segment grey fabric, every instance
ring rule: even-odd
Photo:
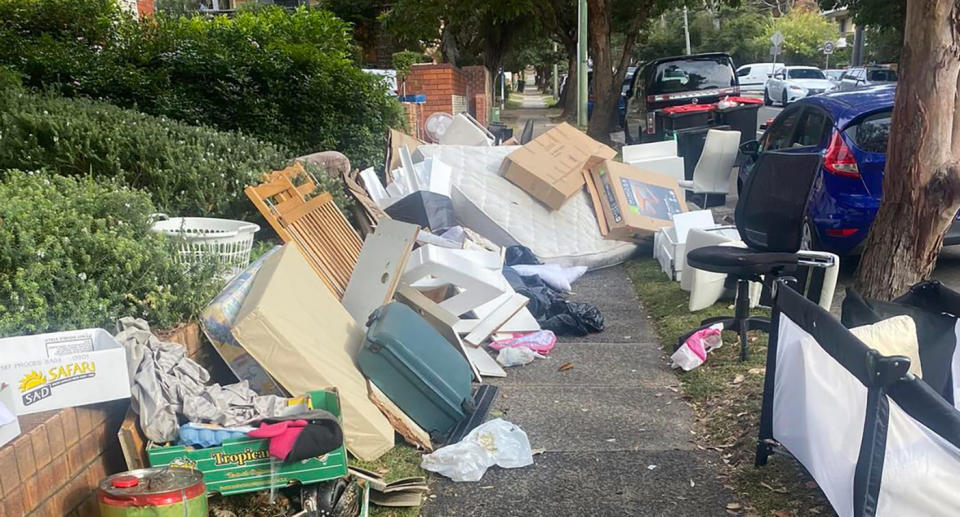
[[[144,320],[127,317],[118,322],[119,333],[114,337],[125,347],[131,383],[132,408],[140,415],[140,423],[146,437],[155,442],[173,441],[178,437],[179,415],[192,422],[214,423],[226,426],[235,426],[282,415],[287,399],[275,396],[260,396],[250,389],[247,381],[221,387],[219,384],[207,385],[211,377],[204,368],[187,356],[185,347],[176,343],[162,341],[150,332],[149,326]]]

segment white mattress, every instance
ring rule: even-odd
[[[553,211],[498,174],[503,158],[517,148],[512,146],[484,147],[424,145],[417,149],[423,156],[438,159],[451,167],[452,203],[461,224],[477,232],[500,246],[520,244],[529,247],[543,262],[571,266],[587,266],[590,270],[617,264],[629,258],[636,250],[636,244],[604,239],[600,234],[591,200],[585,190],[571,197],[559,210]]]

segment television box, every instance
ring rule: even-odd
[[[555,210],[560,208],[566,200],[582,189],[584,182],[582,171],[588,160],[593,156],[598,156],[604,159],[611,159],[617,155],[615,150],[591,138],[571,125],[563,122],[508,155],[501,166],[501,172],[504,177],[550,208]]]
[[[19,415],[23,415],[126,398],[130,398],[130,388],[125,349],[104,329],[85,329],[76,331],[60,332],[0,339],[0,382],[12,385],[15,389],[15,408],[10,408]]]
[[[236,438],[225,440],[220,446],[203,448],[178,445],[161,445],[150,443],[147,447],[147,457],[151,467],[191,468],[203,473],[204,482],[208,491],[228,495],[285,487],[297,483],[304,485],[338,478],[347,475],[347,456],[344,446],[322,456],[288,464],[269,456],[269,439]],[[340,418],[339,400],[336,392],[320,390],[308,393],[312,408],[326,410]]]
[[[632,166],[600,157],[593,157],[587,163],[584,176],[593,203],[601,233],[606,238],[619,240],[634,241],[651,237],[658,229],[673,226],[673,215],[687,212],[683,192],[674,178],[666,174],[639,169]]]

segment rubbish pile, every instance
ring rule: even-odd
[[[498,389],[484,380],[508,375],[507,369],[547,358],[561,335],[580,336],[604,330],[603,314],[593,305],[569,300],[578,278],[591,269],[617,264],[636,252],[637,244],[687,210],[676,179],[613,161],[617,152],[564,123],[522,146],[493,145],[498,140],[472,120],[455,118],[440,145],[430,145],[391,130],[384,174],[341,167],[338,174],[358,208],[347,216],[300,164],[266,174],[262,184],[247,187],[245,192],[283,243],[247,264],[248,242],[239,268],[234,253],[226,263],[238,272],[199,315],[204,334],[238,382],[221,385],[178,344],[159,339],[143,320],[121,319],[116,336],[99,329],[0,340],[0,365],[0,379],[9,387],[0,391],[0,439],[16,437],[16,415],[130,397],[131,410],[118,435],[131,473],[106,479],[100,499],[116,502],[137,494],[137,484],[160,476],[156,468],[199,470],[206,492],[225,496],[269,489],[271,502],[280,488],[302,486],[296,500],[303,511],[337,507],[348,516],[367,511],[369,503],[397,506],[420,506],[427,488],[422,477],[388,483],[376,473],[348,466],[348,456],[373,462],[395,447],[395,433],[424,453],[422,466],[458,481],[477,481],[488,467],[519,468],[533,463],[529,441],[520,427],[499,419],[485,422]],[[195,244],[179,252],[223,254],[223,249]],[[195,487],[194,478],[169,483]],[[179,231],[167,223],[164,232]]]

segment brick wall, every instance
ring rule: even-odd
[[[408,133],[409,134],[415,137],[423,139],[423,135],[422,126],[425,119],[423,117],[423,105],[416,103],[401,103],[407,123]]]
[[[142,18],[146,17],[153,16],[155,11],[155,4],[154,0],[137,0],[137,11],[138,17]]]
[[[486,67],[481,65],[476,65],[462,68],[467,86],[467,93],[470,113],[482,124],[486,126],[490,118],[491,111],[492,93],[490,90],[490,75]]]
[[[466,80],[462,71],[449,64],[417,64],[412,66],[411,70],[406,79],[406,95],[422,94],[426,95],[426,102],[423,106],[422,120],[425,121],[432,114],[438,112],[453,114],[453,95],[466,96],[467,92]]]
[[[39,517],[56,516],[83,517],[100,515],[94,493],[101,480],[110,474],[127,470],[117,437],[117,432],[129,405],[128,399],[28,415],[20,417],[21,435],[0,449],[0,517]],[[210,369],[212,378],[221,383],[233,383],[232,374],[223,374],[226,367],[212,348],[204,342],[198,324],[189,324],[167,332],[157,332],[166,340],[185,344],[189,356]]]

